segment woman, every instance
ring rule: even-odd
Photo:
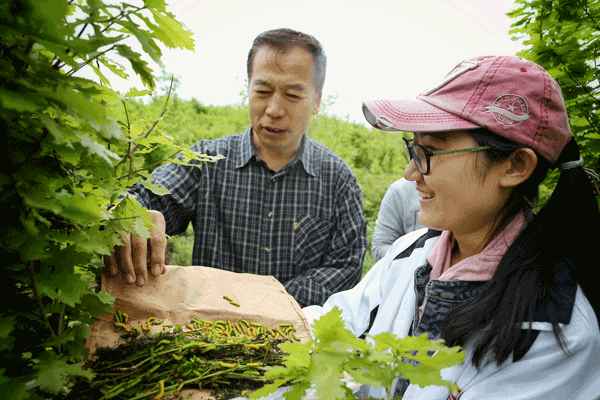
[[[312,306],[303,309],[310,323],[337,305],[342,309],[346,325],[357,337],[367,331],[373,335],[388,331],[401,337],[428,333],[430,338],[443,338],[448,345],[461,345],[466,351],[465,363],[443,371],[443,378],[458,383],[455,394],[436,386],[421,388],[399,379],[393,395],[409,399],[591,399],[600,398],[600,332],[598,326],[600,299],[590,272],[598,263],[600,213],[576,143],[572,138],[560,87],[539,65],[510,55],[470,59],[457,66],[440,84],[412,100],[370,101],[363,104],[366,119],[378,129],[414,132],[414,139],[404,139],[410,162],[403,175],[408,180],[415,181],[421,204],[419,222],[431,229],[413,232],[399,239],[354,289],[332,295],[322,307]],[[530,204],[537,199],[538,188],[549,168],[560,168],[560,179],[549,202],[534,216]]]

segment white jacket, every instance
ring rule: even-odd
[[[528,351],[516,363],[511,356],[501,366],[491,363],[478,372],[470,362],[444,369],[442,373],[443,379],[457,383],[462,390],[456,398],[461,400],[482,399],[490,400],[495,399],[526,400],[573,399],[589,400],[600,399],[600,332],[597,319],[590,304],[578,286],[569,322],[561,325],[569,355],[560,349],[553,334],[551,324],[547,322],[533,322],[533,329],[540,332]],[[407,336],[413,322],[416,304],[413,275],[416,269],[427,263],[426,257],[438,237],[435,231],[424,229],[407,234],[397,240],[385,257],[375,264],[358,285],[351,289],[332,295],[323,306],[311,306],[302,308],[310,324],[336,306],[341,308],[346,327],[358,337],[368,330],[372,336],[382,332],[391,332],[400,337]],[[447,400],[450,394],[447,388],[438,386],[420,387],[410,384],[402,400],[426,399],[431,400]],[[368,395],[382,399],[385,393],[382,388],[370,388]],[[470,360],[470,351],[467,343],[465,360]],[[376,314],[371,326],[371,313]]]

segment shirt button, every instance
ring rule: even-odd
[[[270,218],[273,216],[273,212],[269,212],[268,215],[269,219]]]
[[[269,253],[271,249],[268,247],[266,247],[265,250],[268,254]]]

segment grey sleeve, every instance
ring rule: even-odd
[[[419,201],[414,182],[408,181],[402,178],[391,185],[386,192],[382,201],[376,222],[372,242],[371,251],[376,261],[384,257],[391,246],[397,239],[405,234],[422,227],[418,221]]]

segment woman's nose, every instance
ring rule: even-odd
[[[415,162],[414,158],[413,161],[412,159],[404,170],[403,176],[406,180],[413,181],[417,181],[421,179],[422,179],[423,175],[417,168]]]

